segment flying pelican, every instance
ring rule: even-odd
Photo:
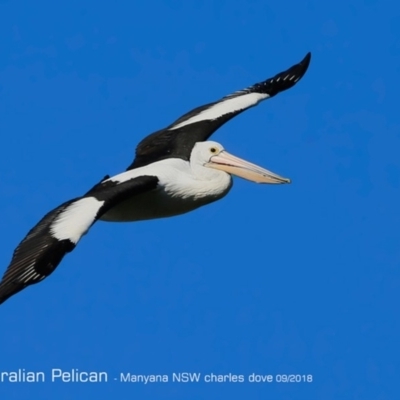
[[[137,147],[134,161],[124,172],[112,177],[107,176],[82,196],[65,202],[48,213],[31,229],[16,249],[0,283],[0,304],[29,285],[40,282],[54,271],[66,253],[72,251],[82,237],[97,220],[112,221],[135,221],[174,216],[188,212],[224,197],[232,187],[232,174],[254,182],[274,184],[290,183],[290,180],[230,154],[220,144],[207,140],[219,127],[238,114],[262,101],[294,86],[305,75],[312,54],[308,53],[301,62],[269,79],[228,95],[218,101],[201,106],[187,113],[167,127],[144,138]]]

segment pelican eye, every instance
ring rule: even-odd
[[[211,147],[210,150],[210,152],[214,154],[217,153],[218,149],[215,147]]]

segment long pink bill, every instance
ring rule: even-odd
[[[205,165],[208,167],[215,168],[251,181],[259,183],[277,184],[290,183],[290,179],[278,175],[268,170],[244,160],[232,155],[225,151],[221,151],[218,155],[211,157],[210,162]]]

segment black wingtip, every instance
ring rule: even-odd
[[[262,93],[267,93],[271,98],[281,92],[291,88],[304,76],[309,66],[311,58],[311,52],[308,52],[304,58],[298,63],[294,65],[288,69],[284,71],[279,73],[263,82],[254,85],[250,90]]]
[[[11,297],[23,289],[16,288],[12,285],[2,286],[0,284],[0,305],[2,304]]]
[[[0,305],[8,299],[21,291],[30,285],[39,283],[53,272],[66,254],[74,249],[75,245],[69,239],[59,240],[52,237],[48,237],[38,234],[38,225],[32,229],[37,230],[30,236],[29,234],[20,244],[14,253],[13,258],[0,283]]]
[[[6,291],[5,289],[0,287],[0,305],[4,303],[11,295],[11,294],[9,295]]]
[[[311,52],[308,52],[302,61],[290,68],[288,71],[292,72],[296,77],[295,83],[297,83],[304,75],[308,69],[311,59]]]
[[[283,78],[287,75],[291,75],[292,76],[296,78],[289,81],[293,81],[293,85],[299,81],[304,75],[308,69],[311,59],[311,52],[308,52],[305,56],[299,63],[294,65],[287,70],[276,75],[273,79],[275,80],[279,77]]]
[[[308,52],[301,62],[300,61],[299,66],[301,66],[304,72],[303,71],[303,76],[304,74],[307,70],[309,66],[311,59],[311,52]]]

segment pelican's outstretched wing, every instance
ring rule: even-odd
[[[15,250],[11,261],[0,283],[0,304],[29,285],[40,282],[54,271],[66,253],[72,251],[80,239],[96,221],[106,212],[119,203],[131,197],[156,188],[159,179],[154,176],[140,176],[121,183],[108,180],[104,180],[95,186],[83,196],[66,202],[46,214],[38,224],[32,228]]]
[[[218,101],[201,106],[185,114],[169,126],[146,137],[137,146],[135,159],[127,170],[141,167],[153,162],[168,158],[181,158],[188,161],[193,147],[195,143],[207,140],[218,128],[235,116],[258,103],[294,86],[304,75],[310,63],[311,53],[308,53],[301,62],[269,79],[233,93],[224,97]]]

